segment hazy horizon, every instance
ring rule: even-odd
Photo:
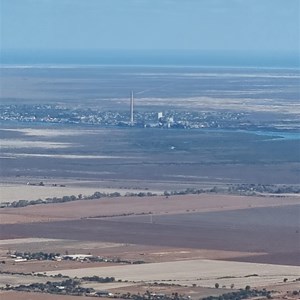
[[[134,65],[191,66],[229,67],[247,67],[296,68],[300,68],[300,58],[297,52],[277,52],[273,53],[261,52],[231,51],[207,51],[185,50],[156,50],[152,51],[140,50],[62,50],[25,50],[14,50],[3,50],[0,60],[2,65],[49,65],[53,64],[64,65]]]
[[[1,62],[5,64],[69,64],[174,65],[219,66],[287,67],[300,67],[299,42],[300,31],[299,8],[300,2],[296,0],[226,0],[155,0],[151,1],[141,0],[88,0],[0,0],[1,10]]]

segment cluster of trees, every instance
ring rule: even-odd
[[[47,198],[44,200],[40,199],[34,200],[22,200],[14,201],[10,203],[7,202],[6,205],[2,205],[2,209],[4,207],[11,207],[15,208],[20,207],[25,207],[31,205],[43,204],[56,203],[61,203],[79,200],[91,200],[110,197],[119,197],[122,195],[118,192],[106,193],[97,191],[93,194],[88,196],[80,194],[77,196],[74,195],[68,196],[59,197]],[[138,192],[140,193],[127,192],[124,197],[139,197],[152,196],[156,196],[158,195],[150,192]]]
[[[210,189],[205,189],[187,188],[186,190],[176,191],[164,191],[164,196],[180,195],[195,194],[209,193],[211,192],[215,193],[219,191],[220,190],[216,187],[214,187]]]
[[[187,296],[178,294],[177,292],[171,294],[171,295],[151,293],[152,292],[147,291],[143,294],[130,294],[132,293],[117,294],[113,295],[107,292],[101,292],[97,291],[92,288],[84,288],[80,286],[82,281],[92,281],[102,283],[115,282],[115,277],[106,277],[92,276],[90,277],[82,277],[82,280],[69,278],[62,281],[48,281],[45,283],[34,283],[27,285],[12,286],[8,284],[4,287],[0,287],[0,290],[12,290],[30,292],[40,292],[53,294],[68,295],[101,297],[106,296],[123,299],[144,300],[186,300],[191,299]],[[258,297],[266,297],[267,299],[271,299],[271,292],[265,289],[261,290],[251,289],[250,286],[246,286],[245,289],[223,294],[219,296],[210,296],[201,299],[204,300],[240,300]],[[299,295],[299,291],[293,291],[292,295]],[[64,276],[55,276],[59,278]]]
[[[233,194],[245,195],[270,194],[300,194],[300,186],[293,186],[279,185],[281,186],[274,185],[252,184],[236,184],[236,185],[213,187],[208,189],[204,189],[188,188],[184,190],[178,191],[165,191],[163,196],[182,195],[192,194],[213,193],[224,193]]]
[[[171,295],[161,294],[151,293],[148,291],[147,291],[143,294],[139,294],[141,293],[135,294],[128,293],[119,295],[118,298],[125,299],[144,300],[186,300],[190,299],[190,298],[184,295],[181,295],[176,292]]]
[[[53,253],[37,252],[33,253],[29,252],[15,252],[11,255],[15,257],[20,257],[24,259],[31,260],[54,260],[55,258],[60,256],[60,254],[58,253]]]
[[[220,295],[221,296],[211,296],[203,298],[201,299],[204,300],[239,300],[257,297],[266,297],[267,299],[271,299],[271,292],[266,290],[266,289],[261,290],[251,289],[250,286],[246,286],[246,288],[245,289],[241,289],[238,291],[228,293]]]
[[[136,261],[123,260],[118,257],[114,258],[109,258],[98,256],[89,256],[82,259],[80,259],[79,260],[83,261],[96,262],[108,262],[112,263],[131,264],[142,264],[146,262],[140,260]],[[78,260],[78,259],[78,258],[66,255],[62,256],[63,261],[64,260]]]
[[[105,291],[97,291],[92,288],[84,288],[80,286],[81,280],[67,279],[60,282],[52,282],[48,281],[45,283],[34,283],[27,285],[22,284],[17,286],[11,286],[8,284],[4,287],[0,287],[0,290],[13,290],[27,292],[39,292],[62,295],[88,296],[99,297],[109,297],[123,299],[146,300],[189,300],[189,297],[182,295],[180,295],[176,292],[171,295],[149,293],[151,292],[147,291],[143,294],[133,294],[129,293],[119,294],[113,295]],[[96,276],[91,277],[83,277],[82,280],[91,281],[95,281],[103,283],[109,282],[113,282],[115,280],[114,277],[106,277],[104,278]]]
[[[91,294],[95,290],[91,288],[84,288],[80,286],[80,280],[67,279],[66,280],[59,282],[52,282],[48,281],[45,283],[33,283],[29,285],[23,285],[14,286],[6,285],[6,287],[0,289],[7,290],[12,290],[30,292],[34,291],[35,292],[41,292],[53,294],[78,295],[76,296],[82,295],[86,295]]]
[[[213,193],[224,193],[244,195],[271,194],[300,194],[300,186],[289,186],[283,185],[279,186],[275,185],[251,184],[238,184],[236,185],[225,186],[219,187],[215,186],[209,189],[205,189],[187,188],[186,190],[176,191],[165,191],[163,196],[182,195],[192,194]],[[76,197],[75,195],[59,197],[47,198],[44,200],[40,199],[34,200],[20,200],[12,202],[11,203],[7,202],[0,207],[23,207],[31,205],[54,203],[61,203],[79,200],[88,200],[99,199],[105,197],[119,197],[122,195],[118,192],[106,193],[97,191],[93,194],[88,196],[80,194]],[[132,192],[127,192],[124,197],[134,197],[157,196],[157,194],[150,192],[140,192],[136,193]]]
[[[249,194],[262,193],[283,194],[287,194],[291,193],[292,194],[296,194],[300,193],[300,187],[298,186],[274,185],[254,184],[239,184],[237,185],[233,185],[228,188],[228,191],[232,193]]]
[[[142,192],[136,193],[130,192],[126,192],[125,197],[144,197],[149,196],[147,197],[156,196],[158,195],[156,193],[148,192]]]
[[[15,251],[12,255],[10,251],[8,254],[12,257],[16,257],[29,260],[55,260],[59,259],[64,260],[71,260],[75,261],[78,260],[78,258],[71,256],[67,254],[65,255],[61,255],[60,253],[56,253],[34,252],[19,252]],[[118,257],[116,258],[107,258],[99,256],[86,256],[88,257],[80,258],[79,260],[83,261],[96,262],[110,262],[114,263],[131,264],[141,264],[145,263],[144,261],[140,260],[135,261],[123,260]]]
[[[93,281],[97,282],[104,283],[114,282],[115,280],[115,278],[113,277],[100,277],[95,275],[95,276],[88,277],[86,276],[87,277],[82,277],[82,280],[87,281]]]
[[[24,207],[30,205],[42,204],[57,203],[61,203],[79,200],[83,200],[81,199],[88,200],[99,199],[103,197],[119,197],[122,195],[118,192],[110,193],[95,192],[95,193],[89,196],[82,196],[84,195],[80,194],[77,196],[74,195],[68,196],[59,197],[47,198],[44,200],[40,199],[34,200],[23,200],[15,201],[11,203],[8,203],[7,207]]]

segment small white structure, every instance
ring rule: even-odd
[[[73,255],[65,255],[64,258],[68,258],[67,257],[73,260],[84,260],[84,259],[92,257],[94,255],[79,254],[75,254]]]
[[[19,259],[19,257],[15,259],[14,262],[24,262],[28,260],[26,258],[22,258],[20,257]]]

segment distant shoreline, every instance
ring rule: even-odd
[[[3,64],[17,64],[21,65],[34,64],[67,64],[100,65],[119,65],[132,66],[136,65],[145,66],[175,66],[192,67],[196,66],[219,67],[235,67],[242,68],[246,67],[257,68],[299,68],[300,64],[298,51],[239,51],[229,50],[225,51],[217,50],[203,50],[167,49],[161,50],[153,49],[149,50],[119,49],[96,49],[92,50],[64,49],[26,49],[21,51],[16,49],[3,49],[0,61]]]
[[[217,69],[240,69],[273,70],[287,70],[300,71],[298,66],[289,67],[271,66],[252,66],[216,65],[200,65],[170,64],[108,64],[96,64],[90,63],[84,64],[62,63],[64,64],[56,63],[32,63],[28,64],[12,63],[0,63],[0,69],[46,69],[64,69],[99,68],[112,67],[110,68],[119,67],[123,68],[130,67],[155,68],[185,68],[194,69],[198,68]]]
[[[300,131],[294,129],[282,131],[278,131],[272,130],[273,131],[264,130],[266,131],[258,130],[229,129],[223,128],[216,129],[214,128],[190,128],[186,129],[182,128],[172,128],[168,129],[164,128],[147,128],[135,127],[101,126],[89,124],[73,124],[53,123],[31,122],[2,121],[0,121],[1,126],[6,125],[10,128],[14,128],[17,130],[19,127],[32,128],[36,127],[43,128],[51,127],[53,129],[58,129],[62,127],[69,128],[74,128],[74,126],[78,128],[83,128],[100,130],[103,129],[108,129],[133,130],[172,130],[170,131],[177,130],[181,131],[183,130],[196,131],[210,133],[233,133],[250,134],[257,135],[261,136],[274,137],[273,140],[300,140]],[[6,128],[2,126],[1,130],[6,130]]]

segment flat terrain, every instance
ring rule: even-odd
[[[285,264],[293,257],[293,263],[299,265],[299,237],[296,225],[290,227],[280,226],[273,227],[272,225],[245,226],[236,225],[232,227],[230,221],[231,215],[224,212],[223,215],[228,221],[201,223],[201,217],[207,213],[199,214],[199,223],[188,223],[190,224],[179,223],[180,215],[174,215],[173,219],[175,224],[130,222],[124,222],[88,219],[69,221],[45,222],[38,224],[11,224],[2,226],[2,235],[5,237],[29,237],[33,236],[66,239],[72,239],[92,241],[99,241],[140,244],[174,247],[201,248],[234,251],[259,252],[273,254],[277,253],[281,254],[278,260],[274,256],[274,262]],[[63,232],[60,228],[64,228]],[[285,245],[289,245],[288,249]]]
[[[300,243],[299,234],[299,199],[292,197],[257,197],[210,195],[192,195],[188,196],[154,197],[111,198],[88,201],[84,200],[60,204],[39,205],[22,208],[3,208],[1,211],[3,215],[1,229],[2,239],[31,237],[97,242],[146,245],[161,247],[203,249],[236,252],[245,252],[246,261],[263,262],[282,264],[300,265],[299,256]],[[242,260],[241,255],[237,255],[237,260]],[[229,259],[235,259],[233,255]]]
[[[72,182],[68,181],[58,180],[59,184],[50,182],[56,182],[54,181],[47,180],[48,186],[28,185],[24,183],[4,183],[0,184],[0,203],[17,201],[21,199],[24,200],[33,200],[50,198],[68,196],[74,195],[77,197],[79,194],[88,196],[92,195],[97,191],[104,193],[112,193],[117,192],[124,196],[128,192],[133,192],[137,193],[141,192],[145,193],[149,192],[149,189],[138,189],[104,188],[100,186],[102,185],[96,183],[92,186],[88,186],[89,182]],[[152,193],[157,193],[161,195],[162,191],[151,190]],[[29,183],[33,183],[38,184],[35,179],[34,183],[29,181]],[[58,186],[53,186],[54,183]]]
[[[20,177],[26,184],[30,175],[42,181],[53,179],[94,180],[98,181],[103,189],[111,187],[118,188],[122,186],[129,189],[133,187],[154,189],[159,191],[228,183],[293,184],[299,184],[300,169],[299,164],[300,139],[284,139],[281,133],[264,132],[264,120],[275,124],[292,120],[293,128],[299,128],[299,71],[295,69],[210,68],[200,67],[157,67],[151,66],[111,67],[105,66],[81,67],[52,66],[31,68],[17,67],[2,67],[0,76],[3,87],[1,94],[1,103],[12,105],[57,105],[61,107],[80,107],[96,109],[102,111],[129,111],[129,93],[133,87],[136,95],[135,107],[136,111],[157,112],[169,111],[226,112],[238,112],[254,123],[262,121],[262,130],[259,134],[250,131],[246,132],[214,130],[171,130],[144,128],[100,128],[96,126],[81,126],[63,124],[25,123],[3,122],[0,132],[1,144],[0,170],[1,182],[13,182]]]
[[[1,300],[42,300],[55,300],[59,299],[68,300],[86,300],[87,298],[83,296],[61,296],[48,294],[42,293],[33,293],[35,292],[30,293],[24,292],[4,291],[0,291],[0,296]],[[104,299],[106,298],[101,298]]]
[[[238,196],[210,194],[174,196],[167,197],[163,196],[145,197],[128,197],[106,198],[90,200],[84,200],[55,204],[46,204],[29,206],[22,208],[2,208],[0,211],[0,224],[10,223],[35,222],[54,220],[62,220],[87,218],[120,216],[128,214],[133,215],[142,214],[149,215],[140,221],[150,223],[150,218],[149,214],[156,215],[203,212],[221,211],[253,208],[258,207],[272,207],[299,204],[299,197],[270,197]],[[135,218],[131,221],[139,220]],[[115,219],[120,221],[122,219]]]
[[[135,282],[161,282],[176,283],[182,285],[190,285],[195,284],[207,287],[213,287],[217,281],[222,287],[224,285],[228,287],[233,283],[236,288],[243,288],[247,285],[259,287],[269,284],[280,283],[286,278],[291,281],[300,277],[300,268],[293,266],[282,266],[259,264],[249,263],[231,262],[208,260],[185,260],[185,261],[157,263],[125,266],[117,266],[102,268],[97,268],[66,270],[62,270],[46,273],[54,275],[59,273],[73,277],[93,276],[94,275],[109,277],[114,276],[118,279],[123,279]]]
[[[3,142],[1,149],[1,182],[13,183],[18,182],[25,184],[33,178],[38,182],[62,182],[67,179],[80,182],[90,180],[96,182],[96,187],[104,189],[112,187],[116,189],[146,189],[162,191],[167,190],[181,190],[189,187],[198,188],[223,184],[249,183],[272,184],[299,184],[300,169],[299,164],[299,155],[300,139],[290,140],[277,137],[258,135],[254,133],[198,130],[135,128],[96,128],[92,129],[86,128],[71,129],[77,134],[66,134],[70,132],[68,125],[61,128],[57,124],[52,127],[53,135],[48,134],[49,128],[45,127],[45,136],[41,135],[43,127],[37,124],[35,129],[40,130],[40,136],[34,132],[30,135],[32,129],[28,127],[6,125],[0,131],[0,137]],[[65,136],[59,133],[66,130]],[[36,193],[31,197],[38,197]],[[51,192],[58,191],[54,188]],[[8,201],[7,195],[4,200]],[[75,189],[74,194],[79,190]]]
[[[51,103],[56,102],[76,105],[84,103],[90,106],[100,106],[104,110],[113,110],[117,104],[119,109],[128,108],[128,95],[133,87],[137,93],[137,106],[143,109],[151,107],[170,108],[187,108],[207,110],[229,109],[247,111],[269,111],[295,113],[299,113],[298,91],[299,69],[221,68],[172,66],[84,66],[56,66],[31,68],[17,67],[2,67],[0,76],[3,83],[2,96],[3,103]]]
[[[201,189],[222,188],[240,184],[299,186],[300,172],[299,154],[300,138],[285,136],[284,132],[264,132],[264,124],[274,124],[280,128],[299,128],[299,70],[187,68],[129,67],[52,68],[2,68],[0,74],[4,89],[1,94],[4,115],[0,131],[1,146],[0,163],[0,203],[22,200],[32,200],[75,195],[90,195],[96,192],[151,192],[162,194],[166,191],[180,191],[189,188]],[[273,299],[298,299],[291,291],[299,290],[300,266],[300,195],[237,196],[204,193],[197,195],[105,198],[64,203],[0,209],[0,286],[52,281],[53,277],[38,277],[33,274],[64,274],[81,277],[85,275],[112,276],[122,280],[110,283],[82,282],[82,286],[109,291],[118,296],[129,293],[163,293],[170,295],[175,292],[190,296],[193,300],[212,295],[218,295],[248,286],[278,291]],[[214,129],[200,129],[124,128],[19,122],[5,120],[5,105],[26,105],[56,105],[60,107],[128,112],[129,108],[129,96],[131,88],[135,89],[135,110],[139,112],[168,112],[176,117],[176,111],[216,112],[237,114],[250,124],[261,124],[261,132]],[[10,255],[16,251],[70,254],[84,254],[124,260],[128,263],[44,260],[19,261]],[[0,300],[79,300],[87,297],[64,296],[10,291],[0,291]],[[129,264],[134,261],[144,262],[141,264]],[[217,282],[221,288],[214,288]],[[45,186],[37,186],[41,181]]]
[[[85,200],[56,204],[35,205],[22,208],[2,208],[0,212],[1,231],[0,260],[6,263],[0,265],[0,272],[13,272],[57,274],[63,274],[80,277],[85,275],[112,276],[122,280],[122,282],[103,284],[92,282],[86,282],[81,285],[99,290],[106,289],[113,293],[143,293],[147,290],[169,294],[177,291],[196,299],[211,295],[218,295],[232,290],[231,285],[237,288],[248,286],[276,290],[277,284],[279,293],[274,299],[281,299],[287,295],[292,299],[291,291],[297,289],[296,279],[300,278],[299,197],[289,196],[280,197],[268,196],[238,196],[210,194],[199,195],[101,198],[97,200]],[[139,265],[83,262],[77,261],[34,261],[16,262],[7,255],[8,251],[48,252],[76,254],[80,253],[111,258],[118,258],[130,261],[140,260],[146,263]],[[1,292],[0,296],[4,299],[58,299],[50,295],[35,293]],[[16,274],[1,276],[0,285],[15,284],[36,282],[36,276],[24,276]],[[181,285],[179,286],[155,286],[154,282]],[[215,283],[219,283],[222,289],[214,289]],[[73,299],[74,297],[60,296],[60,299]],[[95,182],[85,182],[93,188]],[[69,185],[73,184],[69,179],[65,181]],[[22,188],[20,180],[15,184]],[[44,277],[42,281],[52,277]],[[285,277],[288,281],[283,283]]]

